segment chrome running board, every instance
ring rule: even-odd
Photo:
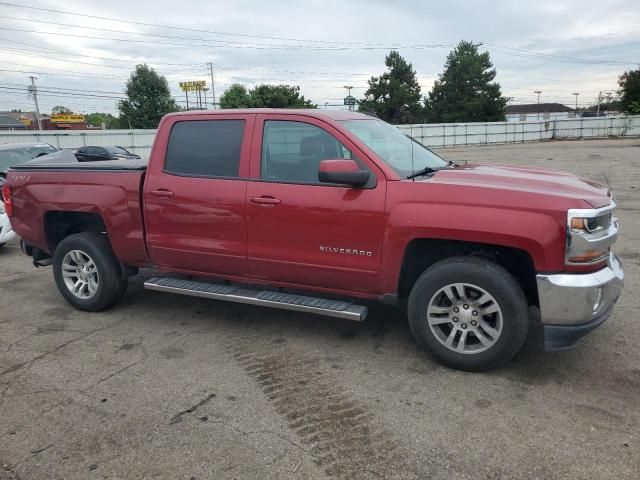
[[[356,321],[363,321],[367,314],[367,307],[356,305],[346,301],[340,301],[301,295],[264,290],[255,290],[239,286],[216,283],[203,282],[165,277],[155,277],[143,283],[146,289],[233,302],[283,309],[316,314]]]

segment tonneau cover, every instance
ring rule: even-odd
[[[90,162],[69,162],[51,163],[47,162],[39,163],[28,163],[11,167],[10,170],[17,171],[52,170],[79,171],[142,171],[146,170],[148,161],[141,159],[123,159],[121,160],[113,160]]]

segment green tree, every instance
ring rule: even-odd
[[[222,109],[239,108],[248,108],[252,107],[250,95],[246,87],[237,83],[230,86],[223,94],[220,98],[220,105]]]
[[[220,100],[221,108],[318,108],[310,100],[306,100],[303,95],[300,95],[300,86],[278,85],[260,85],[250,90],[239,84],[234,84],[225,91]]]
[[[109,113],[93,112],[85,115],[86,123],[90,125],[100,127],[104,122],[106,129],[116,129],[124,127],[120,124],[120,119]]]
[[[359,102],[359,111],[371,111],[385,121],[396,124],[416,122],[422,109],[420,87],[416,77],[416,73],[411,64],[406,61],[397,51],[393,50],[386,56],[385,61],[388,71],[377,77],[372,77],[368,82],[369,87],[364,95],[364,99]]]
[[[443,73],[439,75],[439,80],[435,81],[434,85],[425,102],[427,117],[431,122],[464,122],[501,121],[505,120],[507,99],[502,96],[499,83],[494,82],[496,74],[488,52],[479,53],[479,45],[463,40],[448,54]]]
[[[624,111],[633,114],[640,114],[640,68],[635,70],[625,71],[619,78],[618,82],[620,89],[618,92],[621,98],[620,98]]]
[[[168,113],[181,110],[171,95],[168,83],[165,77],[159,74],[152,68],[144,64],[136,66],[135,70],[130,76],[126,84],[126,91],[127,99],[119,101],[118,106],[122,123],[133,128],[156,128],[161,118]]]
[[[317,108],[317,105],[313,104],[310,100],[306,100],[303,95],[300,95],[300,86],[278,85],[259,85],[250,91],[251,103],[254,108]]]
[[[52,115],[53,114],[70,114],[74,113],[68,108],[67,107],[58,105],[59,106],[54,106],[51,110]]]

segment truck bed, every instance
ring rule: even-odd
[[[92,221],[102,222],[108,234],[114,253],[124,264],[142,266],[148,264],[144,235],[141,194],[147,163],[143,160],[113,160],[97,162],[60,163],[36,163],[12,167],[6,176],[11,185],[12,196],[17,199],[14,205],[15,215],[12,219],[14,229],[25,242],[51,254],[52,236],[65,233],[57,230],[64,229],[65,219],[73,215],[82,215]]]

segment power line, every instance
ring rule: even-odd
[[[0,16],[2,18],[32,23],[38,23],[89,30],[140,36],[193,41],[213,41],[225,44],[250,47],[277,48],[304,48],[328,50],[341,50],[345,49],[341,43],[339,47],[312,47],[307,45],[267,44],[265,47],[264,43],[231,41],[216,39],[198,38],[148,33],[137,32],[97,27],[93,26],[89,27],[75,24],[71,24],[26,18],[7,16]],[[434,45],[419,44],[415,45],[396,45],[391,47],[400,48],[426,48],[449,47],[452,45]],[[359,47],[352,46],[348,49],[386,49],[390,46],[380,44],[379,46],[373,45],[363,45]]]
[[[146,40],[128,39],[109,37],[103,37],[91,35],[82,35],[59,32],[49,32],[8,27],[0,27],[0,30],[27,33],[32,33],[42,35],[62,36],[76,38],[92,39],[132,43],[172,46],[198,47],[215,48],[249,49],[262,50],[299,49],[321,50],[328,51],[363,50],[386,50],[393,48],[429,49],[434,48],[451,47],[451,44],[423,45],[401,45],[393,47],[349,47],[345,46],[327,47],[319,47],[300,45],[289,45],[251,44],[247,43],[243,44],[218,40],[208,40],[194,39],[186,38],[189,40],[218,42],[217,44],[205,43],[184,43],[162,42]]]
[[[52,49],[24,42],[20,42],[0,37],[0,40],[21,45],[32,46],[48,52],[52,52],[75,57],[79,56],[83,57],[123,62],[129,62],[129,64],[144,62],[153,65],[186,66],[194,66],[205,65],[201,63],[184,64],[178,63],[161,62],[150,60],[126,60],[119,58],[87,55]],[[267,71],[271,73],[281,73],[301,75],[338,75],[361,76],[370,76],[370,73],[350,72],[333,72],[311,71],[275,70],[263,67],[233,66],[217,66],[218,69],[222,70],[243,71],[247,70],[252,71]],[[500,77],[522,78],[526,79],[550,82],[587,83],[594,83],[589,80],[565,79],[557,79],[498,73]],[[437,76],[437,73],[429,72],[417,72],[417,76]],[[38,51],[23,49],[15,49],[29,52],[38,53]],[[176,73],[188,73],[181,70]],[[103,66],[102,64],[92,64],[90,65]],[[61,61],[67,61],[60,59],[54,59]],[[52,58],[48,56],[43,58]],[[6,47],[2,47],[8,50]],[[167,72],[167,70],[162,71]]]
[[[45,55],[34,53],[24,53],[14,50],[21,50],[3,47],[0,47],[0,50],[5,50],[17,55],[35,58],[44,58],[48,60],[85,65],[121,70],[132,71],[132,63],[130,67],[118,66],[114,66],[105,64],[86,62],[75,60],[69,60],[60,58],[52,57],[51,54]],[[176,70],[170,69],[171,70],[162,69],[163,72],[172,73],[191,73],[183,69]],[[154,65],[153,61],[148,64]]]
[[[261,39],[302,42],[324,44],[350,45],[371,46],[382,47],[386,45],[379,43],[359,42],[304,39],[270,36],[250,34],[235,33],[191,28],[149,23],[130,20],[124,20],[116,18],[85,14],[41,7],[28,6],[7,2],[0,2],[1,5],[49,12],[97,19],[142,26],[194,32],[201,33],[206,33],[218,35],[232,36]]]
[[[112,57],[107,57],[90,55],[53,49],[34,44],[12,40],[2,37],[0,37],[0,41],[11,43],[13,44],[34,47],[43,51],[65,55],[106,60],[122,62],[127,62],[130,64],[138,63],[143,60],[127,59]],[[180,63],[170,63],[144,60],[147,63],[156,65],[179,66],[199,66],[205,64],[199,63],[186,64]],[[40,53],[40,50],[20,49],[15,50],[22,50],[36,53]]]
[[[592,59],[557,55],[553,54],[548,54],[520,48],[507,47],[491,43],[486,43],[485,41],[484,45],[488,45],[506,51],[502,53],[506,53],[510,51],[524,55],[528,55],[552,60],[565,61],[572,63],[606,64],[619,64],[623,65],[636,63],[638,62],[624,61],[616,61],[610,60]]]
[[[427,48],[450,47],[450,44],[419,44],[399,45],[395,44],[387,45],[379,43],[353,42],[304,39],[244,34],[180,27],[127,20],[110,17],[106,17],[40,7],[26,6],[8,2],[0,2],[0,5],[78,16],[86,18],[93,18],[134,25],[194,32],[250,38],[291,41],[297,42],[323,44],[340,45],[339,47],[321,48],[327,50],[348,50],[356,47],[370,49],[411,48]],[[572,63],[599,64],[612,64],[623,65],[633,64],[637,62],[589,59],[549,54],[518,48],[508,47],[491,43],[486,43],[494,48],[497,53],[506,54],[526,58],[531,58]],[[261,45],[260,44],[229,45],[229,48],[246,48],[263,49],[286,48],[318,48],[302,45]],[[82,36],[80,37],[109,40],[109,38]],[[57,34],[50,32],[26,31],[32,33]],[[80,28],[88,28],[82,26],[65,24],[60,24]],[[137,35],[143,35],[136,32],[122,32]],[[145,34],[149,36],[163,37],[156,34]],[[29,20],[13,17],[6,17],[21,20]],[[98,29],[106,31],[119,31],[107,29]],[[126,41],[123,39],[110,39],[118,41]],[[73,36],[74,35],[57,33],[61,35]],[[206,46],[211,47],[211,45],[192,45],[196,46]],[[175,37],[163,36],[168,38],[181,38]],[[154,42],[160,44],[171,44],[167,43]],[[13,29],[19,32],[24,30]],[[56,23],[39,21],[45,23]],[[346,48],[345,45],[352,45]],[[224,42],[220,40],[213,41]]]

